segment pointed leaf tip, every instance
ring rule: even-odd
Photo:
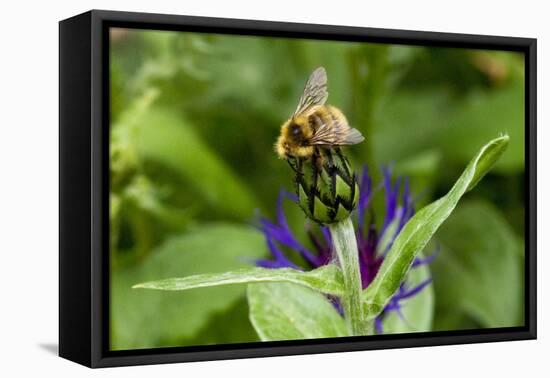
[[[172,278],[136,284],[132,288],[163,290],[170,291],[178,291],[206,287],[235,284],[244,284],[260,282],[284,282],[297,284],[327,294],[339,296],[343,293],[342,273],[336,265],[330,264],[308,272],[303,272],[298,270],[287,268],[272,269],[256,267],[221,273],[205,274],[196,275],[179,278]]]
[[[444,196],[428,205],[416,213],[406,224],[396,238],[391,248],[383,262],[374,280],[362,293],[362,301],[369,318],[375,318],[384,308],[406,277],[414,259],[423,249],[440,226],[450,215],[463,195],[474,187],[493,166],[507,148],[510,139],[506,134],[494,139],[482,147],[463,172],[449,192]]]

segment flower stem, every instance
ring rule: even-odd
[[[354,228],[350,217],[339,222],[329,225],[330,230],[336,254],[343,274],[345,291],[343,298],[344,315],[351,335],[355,336],[373,334],[373,326],[372,322],[366,321],[361,303],[361,295],[362,287],[359,267],[358,250]]]

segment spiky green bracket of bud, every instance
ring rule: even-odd
[[[341,221],[350,215],[357,203],[359,195],[359,190],[354,173],[340,148],[319,148],[310,159],[293,158],[288,160],[295,173],[295,188],[299,201],[299,205],[310,219],[320,224],[329,224]]]

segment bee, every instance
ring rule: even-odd
[[[322,67],[318,67],[310,76],[306,83],[304,90],[293,116],[282,125],[280,135],[274,147],[276,152],[281,159],[308,159],[314,156],[319,156],[320,149],[338,148],[340,146],[357,144],[364,140],[363,135],[356,129],[350,127],[345,116],[338,108],[325,104],[328,97],[326,70]]]

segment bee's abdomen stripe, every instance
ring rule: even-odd
[[[330,124],[332,123],[332,112],[327,108],[323,108],[322,110],[320,109],[319,111],[321,119],[322,117],[323,123]]]
[[[316,112],[316,113],[311,114],[308,118],[309,123],[315,133],[322,125],[323,123],[323,121]]]

